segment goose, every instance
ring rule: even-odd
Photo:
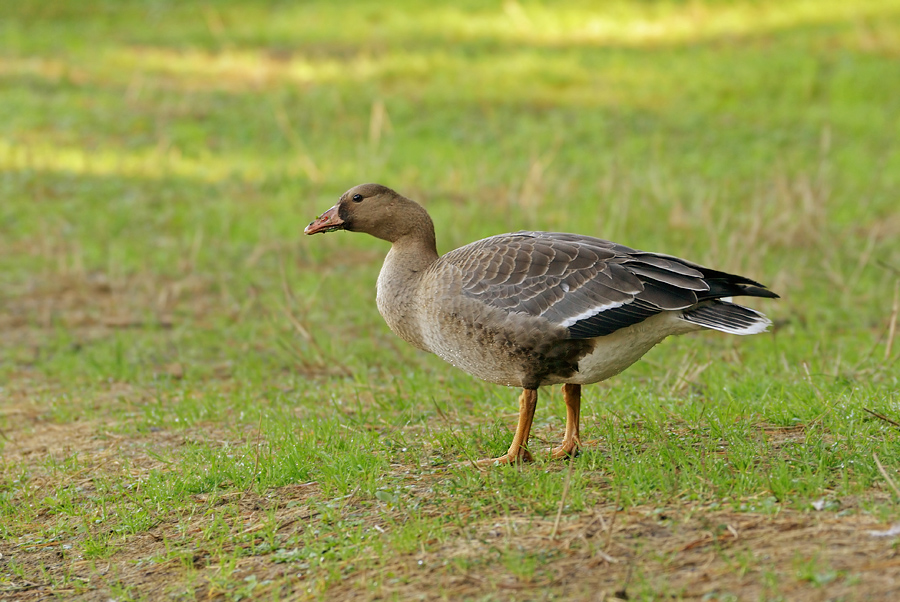
[[[305,228],[305,235],[342,230],[365,233],[392,243],[377,280],[376,306],[391,330],[405,341],[484,381],[521,389],[517,427],[508,451],[503,456],[479,461],[478,465],[520,463],[534,460],[527,446],[540,387],[562,383],[567,418],[562,444],[549,450],[553,460],[573,456],[581,448],[580,427],[581,386],[602,381],[625,370],[666,337],[706,329],[738,335],[763,333],[771,323],[761,312],[732,303],[735,296],[778,298],[775,293],[749,278],[718,271],[669,255],[641,251],[587,235],[526,230],[492,236],[438,256],[433,220],[421,205],[382,185],[370,183],[351,187],[334,205]]]

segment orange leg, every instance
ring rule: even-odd
[[[519,417],[516,432],[511,445],[507,453],[499,458],[480,460],[476,464],[482,466],[487,465],[516,463],[533,461],[533,457],[526,447],[532,425],[537,403],[537,389],[524,389],[519,399]]]
[[[551,450],[551,458],[556,459],[572,456],[577,449],[581,447],[579,422],[580,418],[581,385],[577,384],[563,384],[563,391],[567,412],[566,429],[563,441],[560,446],[556,447]]]

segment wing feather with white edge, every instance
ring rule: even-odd
[[[750,279],[709,269],[671,256],[638,251],[612,242],[582,235],[525,231],[491,237],[462,247],[443,256],[440,261],[455,265],[462,272],[462,293],[490,306],[513,312],[542,317],[553,323],[567,328],[570,338],[581,339],[607,335],[664,311],[682,311],[684,319],[702,326],[736,334],[749,334],[764,331],[770,322],[760,312],[715,300],[740,295],[777,298],[776,294]]]

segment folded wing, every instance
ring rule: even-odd
[[[741,295],[776,298],[776,294],[750,279],[713,270],[670,256],[638,251],[609,241],[581,235],[540,232],[517,232],[491,237],[460,248],[442,257],[441,261],[454,265],[461,272],[463,294],[495,308],[540,317],[568,329],[570,339],[584,339],[607,335],[664,311],[681,311],[685,319],[703,326],[737,334],[748,334],[766,329],[769,321],[761,314],[717,299]],[[729,309],[737,307],[746,312]]]

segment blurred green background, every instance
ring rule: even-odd
[[[3,366],[9,372],[31,352],[11,351],[15,339],[62,336],[57,328],[92,327],[111,316],[140,313],[177,326],[201,319],[226,330],[273,295],[281,299],[284,268],[316,329],[338,339],[379,323],[370,295],[384,245],[347,234],[301,241],[301,228],[353,184],[378,180],[425,204],[435,217],[441,252],[492,233],[525,228],[578,231],[688,258],[760,279],[785,297],[767,311],[811,336],[805,350],[851,338],[838,363],[859,360],[884,333],[900,262],[900,153],[896,142],[900,126],[900,2],[786,2],[247,2],[88,1],[76,3],[27,0],[0,6],[0,195],[0,280],[8,338]],[[105,301],[88,291],[80,302],[58,298],[63,275],[75,289],[89,281],[118,298]],[[194,346],[155,351],[157,363],[200,352]],[[341,303],[347,294],[367,297],[364,303]],[[139,346],[130,346],[131,361],[144,361]],[[352,363],[356,346],[340,344]]]

